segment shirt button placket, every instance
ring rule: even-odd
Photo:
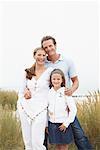
[[[36,91],[37,87],[37,82],[35,82],[34,90]]]

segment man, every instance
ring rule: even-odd
[[[79,85],[78,77],[77,76],[73,62],[69,59],[68,58],[64,58],[59,54],[56,52],[56,41],[53,37],[49,36],[46,36],[42,38],[41,43],[42,48],[46,51],[47,55],[46,66],[48,67],[52,66],[53,68],[57,68],[61,69],[64,73],[66,77],[67,82],[67,86],[65,92],[65,93],[67,96],[71,96],[78,87]],[[85,135],[85,134],[77,118],[77,116],[74,121],[71,125],[73,132],[75,143],[78,149],[79,150],[91,150],[92,148],[92,147],[89,142],[86,136]],[[26,92],[25,98],[30,96],[30,93]],[[47,143],[46,138],[45,140],[45,146]],[[70,85],[70,80],[72,83],[72,85]]]
[[[73,62],[69,59],[66,59],[61,56],[61,55],[56,52],[56,41],[53,37],[49,36],[45,36],[47,37],[43,37],[43,39],[41,41],[41,45],[42,47],[46,52],[48,56],[47,59],[46,64],[48,67],[51,66],[54,68],[58,68],[62,70],[65,74],[67,81],[67,85],[71,84],[69,82],[70,78],[71,79],[72,83],[72,86],[67,88],[65,92],[66,95],[71,96],[77,88],[78,88],[79,84],[78,78],[76,74]],[[92,149],[92,148],[80,125],[77,118],[75,118],[75,121],[71,124],[73,131],[75,142],[75,143],[79,150],[88,150]]]

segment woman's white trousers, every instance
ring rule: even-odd
[[[47,114],[47,110],[45,110],[34,119],[36,120],[31,121],[26,115],[23,110],[19,112],[20,116],[22,131],[23,138],[25,146],[25,150],[46,150],[45,146],[43,145],[44,141],[45,131],[46,124]]]

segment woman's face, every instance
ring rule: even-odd
[[[34,57],[34,59],[35,59],[37,64],[40,65],[44,65],[45,63],[46,56],[46,52],[42,49],[39,49],[36,53]]]

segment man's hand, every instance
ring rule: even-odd
[[[24,91],[24,96],[26,100],[27,98],[27,100],[31,98],[31,93],[29,89],[27,87]]]
[[[76,76],[71,78],[72,83],[72,87],[70,88],[66,88],[65,91],[65,95],[69,96],[73,96],[71,95],[75,92],[79,85],[78,77]]]
[[[65,88],[65,92],[64,90],[65,95],[69,96],[73,96],[72,95],[74,91],[73,90],[73,88]]]
[[[59,125],[60,132],[61,131],[65,132],[66,130],[66,128],[63,123],[60,127]]]

